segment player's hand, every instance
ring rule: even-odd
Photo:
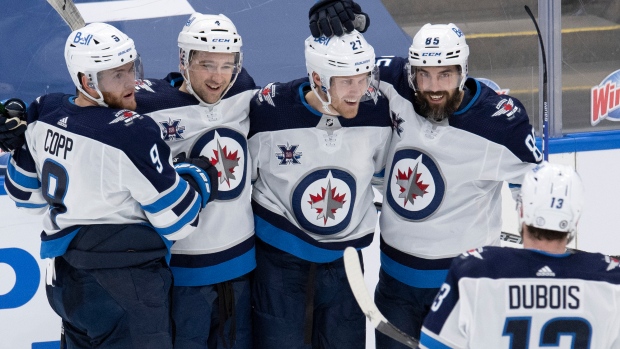
[[[25,140],[24,134],[27,128],[26,117],[26,104],[21,100],[16,98],[12,98],[0,104],[0,148],[4,151],[8,152],[20,147],[24,144]]]
[[[205,207],[207,202],[211,202],[217,198],[219,180],[218,171],[211,163],[207,157],[203,156],[196,158],[187,158],[186,153],[183,152],[173,157],[173,163],[177,172],[184,179],[198,192],[200,193],[203,199],[203,208]],[[198,171],[187,166],[182,165],[187,164],[196,167],[202,171]],[[205,183],[205,179],[200,172],[206,174],[208,187]],[[191,169],[193,171],[187,171],[187,169]],[[183,168],[185,170],[178,171]]]
[[[351,0],[320,0],[313,5],[309,11],[309,25],[312,36],[317,38],[323,35],[330,37],[333,35],[340,36],[345,32],[349,33],[355,29],[362,33],[366,31],[370,23],[369,17],[366,13],[362,12],[361,7],[356,3]]]

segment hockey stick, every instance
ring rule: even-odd
[[[75,5],[72,0],[47,0],[47,1],[70,27],[72,31],[79,29],[85,26],[85,22],[81,14]]]
[[[400,330],[388,321],[381,313],[371,298],[366,287],[357,251],[352,247],[347,247],[344,252],[344,257],[345,269],[348,281],[355,298],[362,311],[375,328],[380,332],[411,348],[418,348],[418,340],[408,335]]]
[[[542,55],[543,73],[543,118],[542,147],[543,153],[543,160],[547,161],[548,159],[549,126],[548,100],[547,83],[548,77],[546,59],[545,49],[541,33],[538,24],[531,11],[529,7],[525,5],[525,9],[528,14],[532,20],[535,26],[537,33],[541,50]]]

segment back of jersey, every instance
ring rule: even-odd
[[[620,348],[620,271],[617,260],[598,254],[583,253],[558,255],[551,255],[536,251],[486,247],[478,250],[470,251],[464,259],[457,258],[425,321],[421,343],[423,348],[453,347],[464,348]]]
[[[45,235],[42,240],[61,239],[69,233],[61,230],[77,226],[99,224],[123,224],[150,223],[161,234],[172,240],[179,235],[186,235],[192,230],[186,226],[195,220],[199,207],[196,193],[178,176],[170,163],[170,153],[160,136],[159,128],[151,119],[130,111],[98,107],[80,107],[73,104],[69,95],[46,95],[33,104],[29,110],[29,126],[26,136],[29,153],[23,149],[17,152],[11,166],[10,182],[7,186],[18,207],[48,210],[44,222]],[[42,257],[63,254],[62,248],[54,246],[47,256],[42,247]]]

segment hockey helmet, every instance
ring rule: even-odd
[[[178,45],[180,49],[180,69],[183,74],[189,92],[193,94],[197,99],[206,104],[191,87],[191,82],[189,74],[185,74],[185,70],[191,70],[191,65],[192,51],[201,51],[217,53],[230,53],[234,54],[234,66],[232,70],[232,76],[229,85],[222,94],[222,96],[232,87],[242,67],[242,39],[233,23],[229,18],[222,14],[212,15],[197,13],[193,13],[188,20],[178,36]]]
[[[415,67],[451,66],[455,65],[460,67],[460,80],[458,84],[460,90],[462,90],[466,80],[468,72],[468,64],[469,48],[466,42],[464,33],[457,26],[452,23],[448,24],[434,24],[427,23],[417,32],[409,49],[409,54],[408,58],[409,64],[408,70],[409,84],[412,89],[416,90],[415,77]]]
[[[102,106],[107,106],[103,99],[97,73],[119,67],[134,61],[134,80],[142,78],[142,65],[133,40],[116,28],[106,23],[91,23],[82,28],[76,30],[71,33],[66,41],[64,53],[68,70],[77,89],[86,96]],[[85,92],[79,78],[79,73],[85,74],[88,79],[88,85],[99,93],[99,98],[94,98]]]
[[[568,233],[569,243],[574,237],[577,230],[577,225],[583,209],[585,199],[583,184],[578,174],[570,167],[563,165],[544,162],[525,174],[520,193],[517,202],[517,206],[519,221],[519,231],[521,231],[523,223],[529,226],[544,229]]]

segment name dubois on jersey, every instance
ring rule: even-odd
[[[508,310],[529,309],[561,309],[565,310],[568,309],[576,310],[580,308],[582,301],[582,288],[576,285],[533,284],[523,284],[519,285],[507,285],[508,299]]]
[[[67,154],[73,149],[73,139],[51,129],[47,129],[44,145],[44,150],[49,153],[55,156],[62,156],[63,160],[67,158]]]

